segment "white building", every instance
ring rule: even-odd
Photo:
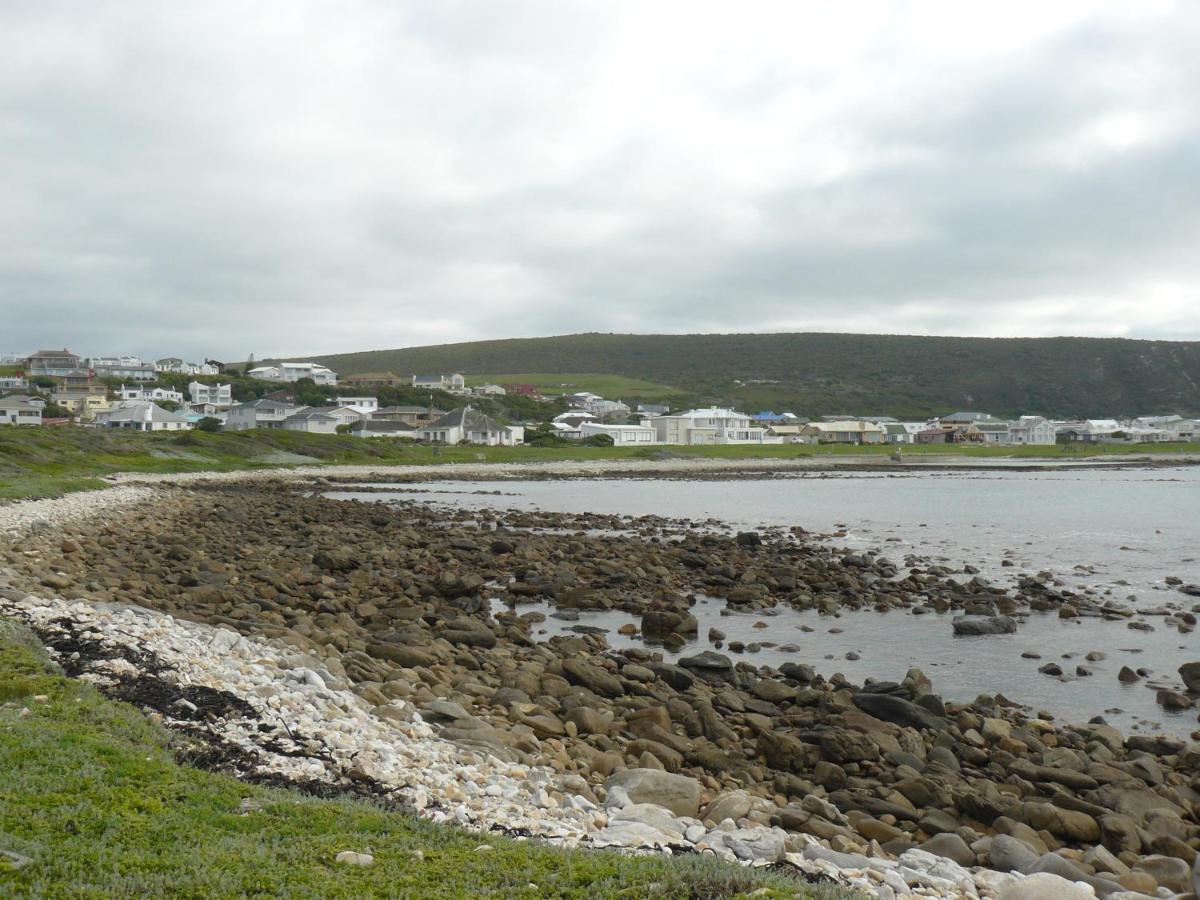
[[[138,357],[129,355],[109,357],[92,357],[87,360],[87,366],[92,369],[96,377],[107,377],[127,379],[135,381],[152,381],[156,379],[157,373],[155,365],[151,363],[145,362]]]
[[[182,404],[184,400],[182,393],[168,388],[158,387],[126,386],[122,384],[119,389],[119,396],[122,401],[142,401],[146,402],[169,401]]]
[[[218,367],[208,362],[198,363],[187,361],[181,358],[173,357],[168,357],[155,360],[154,367],[158,372],[190,375],[218,375]]]
[[[642,423],[655,430],[657,443],[692,445],[759,444],[768,442],[766,430],[754,425],[748,415],[733,410],[721,408],[706,408],[687,411],[678,415],[654,416]]]
[[[339,396],[334,399],[335,406],[342,406],[351,408],[364,415],[370,416],[380,409],[377,397],[343,397]]]
[[[292,383],[304,378],[310,378],[317,385],[334,385],[338,383],[337,374],[328,368],[315,362],[302,362],[300,363],[282,363],[277,366],[262,366],[251,369],[246,373],[248,377],[264,380]]]
[[[650,426],[642,425],[616,425],[593,422],[584,422],[578,427],[582,438],[586,438],[598,435],[605,435],[611,438],[614,446],[645,446],[658,444],[656,430]]]
[[[1136,418],[1131,423],[1135,428],[1143,430],[1156,430],[1162,432],[1164,441],[1193,441],[1200,437],[1200,423],[1195,420],[1186,419],[1178,415],[1166,416],[1144,416]]]
[[[466,389],[466,393],[474,396],[489,397],[505,396],[507,393],[506,389],[499,385],[493,384],[483,384]]]
[[[184,415],[166,410],[154,403],[138,401],[127,401],[97,414],[95,421],[98,426],[149,432],[154,431],[180,431],[189,429],[192,425]]]
[[[434,374],[414,375],[412,379],[412,387],[423,390],[438,390],[456,394],[464,393],[466,389],[465,380],[463,374],[456,373],[448,375]]]
[[[287,418],[297,412],[301,408],[276,401],[263,399],[235,405],[231,407],[225,420],[225,429],[230,430],[245,430],[257,428],[281,428]]]
[[[355,425],[365,417],[354,409],[344,407],[308,407],[295,412],[284,420],[282,426],[285,430],[327,434],[335,434],[340,425]]]
[[[435,421],[417,430],[417,439],[454,445],[464,443],[493,446],[516,446],[524,443],[524,428],[520,426],[504,426],[488,416],[468,406],[450,412]]]
[[[1057,429],[1054,424],[1041,416],[1022,416],[1010,426],[1010,440],[1013,445],[1053,446],[1056,442]]]
[[[44,401],[39,401],[29,397],[20,395],[11,395],[0,399],[0,425],[32,425],[37,426],[42,424],[42,410],[44,406]]]
[[[229,408],[232,404],[232,386],[228,384],[208,384],[192,381],[188,386],[191,404],[210,404],[219,408]]]
[[[10,375],[8,376],[0,376],[0,391],[19,390],[25,390],[29,387],[28,382],[24,376],[20,375]]]

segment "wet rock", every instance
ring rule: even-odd
[[[691,656],[679,658],[678,664],[682,667],[705,673],[722,673],[727,672],[733,668],[733,663],[727,656],[711,651],[702,651],[701,653]]]
[[[961,616],[951,620],[954,634],[960,636],[998,635],[1015,633],[1017,629],[1017,621],[1009,616],[991,616],[987,617]]]
[[[1188,690],[1194,693],[1200,693],[1200,662],[1189,662],[1180,666],[1179,671],[1180,676]]]
[[[563,673],[569,682],[586,688],[603,697],[615,698],[623,695],[624,690],[619,678],[600,667],[579,659],[567,659],[562,662]]]
[[[854,695],[853,702],[859,709],[885,721],[917,728],[940,730],[948,726],[945,717],[938,716],[923,707],[899,697],[890,695],[860,692]]]

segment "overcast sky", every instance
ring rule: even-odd
[[[235,359],[577,332],[861,331],[996,336],[1063,334],[1200,340],[1200,2],[1116,2],[723,2],[454,0],[327,2],[0,1],[0,352],[62,345],[86,353],[180,354]]]

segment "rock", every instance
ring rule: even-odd
[[[1184,711],[1190,709],[1193,704],[1192,699],[1185,694],[1179,692],[1163,689],[1156,692],[1156,702],[1166,710],[1171,711]]]
[[[960,636],[971,636],[1012,634],[1017,631],[1017,621],[1009,616],[961,616],[951,620],[954,634]]]
[[[367,644],[366,651],[370,656],[391,662],[404,668],[426,668],[434,665],[435,659],[432,655],[422,650],[400,644],[379,642],[371,642]]]
[[[565,659],[562,664],[563,673],[569,682],[586,688],[597,695],[612,698],[624,695],[624,689],[619,678],[600,667],[579,659]]]
[[[346,850],[338,853],[335,858],[335,861],[342,864],[356,866],[371,866],[374,862],[374,857],[370,854]]]
[[[740,860],[776,862],[782,860],[786,851],[787,833],[777,828],[752,828],[726,832],[716,830],[709,832],[698,847],[702,848],[706,846],[719,853],[724,850]]]
[[[1016,838],[1008,835],[1001,834],[996,836],[992,841],[988,851],[988,857],[992,868],[1004,872],[1016,872],[1025,873],[1032,869],[1039,857],[1037,853],[1028,846]]]
[[[1136,892],[1144,895],[1155,896],[1158,886],[1157,881],[1149,873],[1129,871],[1117,877],[1117,882],[1128,891]]]
[[[941,833],[932,837],[920,845],[920,849],[937,856],[947,858],[963,866],[976,866],[976,855],[959,835],[952,833]]]
[[[1142,857],[1133,867],[1133,871],[1146,873],[1152,876],[1160,886],[1177,893],[1191,891],[1193,887],[1192,868],[1183,860],[1173,857],[1156,855]]]
[[[790,735],[768,729],[759,734],[755,753],[764,757],[769,765],[776,769],[801,773],[808,771],[819,758],[820,751],[816,746],[805,743]]]
[[[632,768],[614,774],[605,783],[606,790],[616,787],[622,788],[634,803],[650,803],[663,807],[678,816],[695,817],[699,809],[701,789],[700,782],[690,777],[646,768]]]
[[[731,819],[735,821],[745,816],[751,809],[753,798],[746,790],[734,790],[720,794],[705,810],[702,818],[719,824],[726,819]]]
[[[1001,888],[997,895],[997,900],[1093,900],[1097,896],[1090,886],[1070,881],[1060,876],[1049,873],[1038,873],[1011,883]]]
[[[1140,676],[1133,670],[1127,666],[1122,666],[1118,674],[1118,680],[1124,684],[1130,684],[1135,683],[1140,680]]]
[[[731,671],[734,665],[728,656],[712,651],[704,651],[692,656],[679,658],[678,664],[685,668],[699,671],[703,673],[721,673]]]
[[[948,723],[944,717],[938,716],[923,707],[893,695],[859,692],[854,695],[853,702],[860,709],[882,720],[921,729],[941,730],[947,727]]]
[[[1189,691],[1193,693],[1200,693],[1200,662],[1189,662],[1180,666],[1178,670],[1181,678]]]

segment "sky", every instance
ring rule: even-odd
[[[382,0],[221,2],[0,0],[0,353],[66,346],[79,353],[243,359],[594,331],[652,333],[820,331],[991,336],[1079,335],[1200,340],[1200,3],[916,0],[912,2],[668,2],[664,0]]]

